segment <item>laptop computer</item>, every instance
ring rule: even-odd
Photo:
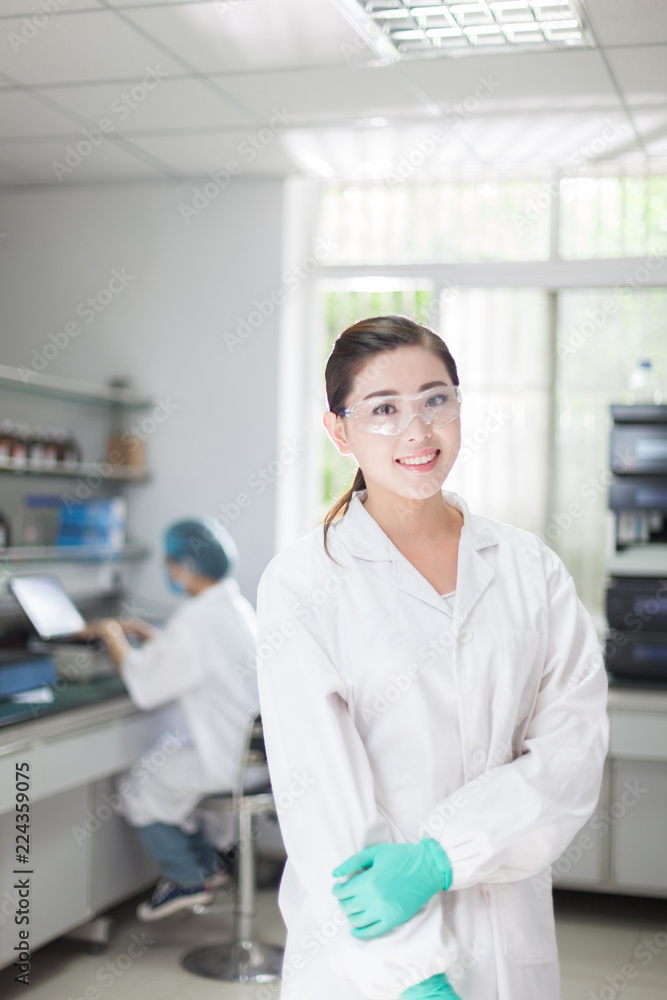
[[[86,627],[86,622],[74,605],[59,579],[54,574],[15,576],[8,581],[8,587],[43,642],[73,643],[102,648],[103,644],[96,640],[90,640],[76,634]]]

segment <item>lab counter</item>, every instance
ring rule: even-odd
[[[0,748],[3,742],[2,728],[19,723],[24,723],[64,712],[81,709],[85,706],[97,705],[111,699],[124,698],[128,700],[124,684],[117,675],[92,678],[86,681],[64,683],[61,689],[55,691],[53,702],[16,702],[9,700],[0,700]],[[63,720],[64,725],[69,728],[70,722],[68,717]],[[20,736],[25,737],[23,728]]]
[[[624,681],[612,681],[609,692],[610,742],[598,807],[595,813],[554,866],[552,872],[554,886],[604,892],[667,897],[667,857],[664,834],[667,824],[667,685]]]
[[[157,882],[159,871],[138,840],[136,833],[114,809],[117,799],[114,777],[132,767],[141,757],[145,769],[159,767],[165,751],[151,749],[162,734],[179,731],[179,715],[172,704],[145,713],[133,705],[117,677],[103,677],[67,685],[51,704],[28,706],[1,706],[3,726],[0,730],[0,969],[14,961],[19,929],[28,929],[31,950],[86,922],[122,900]],[[29,916],[29,923],[16,924],[16,913]],[[26,795],[30,804],[24,813]]]
[[[624,679],[610,681],[608,700],[608,708],[613,711],[641,711],[656,712],[663,715],[667,715],[667,682],[659,683],[654,681],[634,682]]]

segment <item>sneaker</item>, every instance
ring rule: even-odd
[[[145,901],[138,906],[136,913],[139,920],[146,921],[158,920],[182,909],[187,909],[199,904],[205,904],[211,902],[213,898],[213,892],[205,885],[190,887],[182,887],[167,879],[162,879],[156,887],[150,900]]]

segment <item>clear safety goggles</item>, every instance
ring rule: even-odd
[[[444,386],[429,389],[410,396],[394,395],[378,396],[363,400],[348,408],[338,411],[338,416],[356,419],[360,430],[369,433],[388,435],[396,435],[402,433],[408,426],[414,416],[419,416],[426,425],[443,426],[458,418],[460,412],[461,394],[459,386]]]

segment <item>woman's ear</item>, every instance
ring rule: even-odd
[[[330,411],[326,411],[323,416],[323,424],[329,437],[341,455],[347,455],[352,454],[351,450],[346,440],[341,418],[336,414]]]

